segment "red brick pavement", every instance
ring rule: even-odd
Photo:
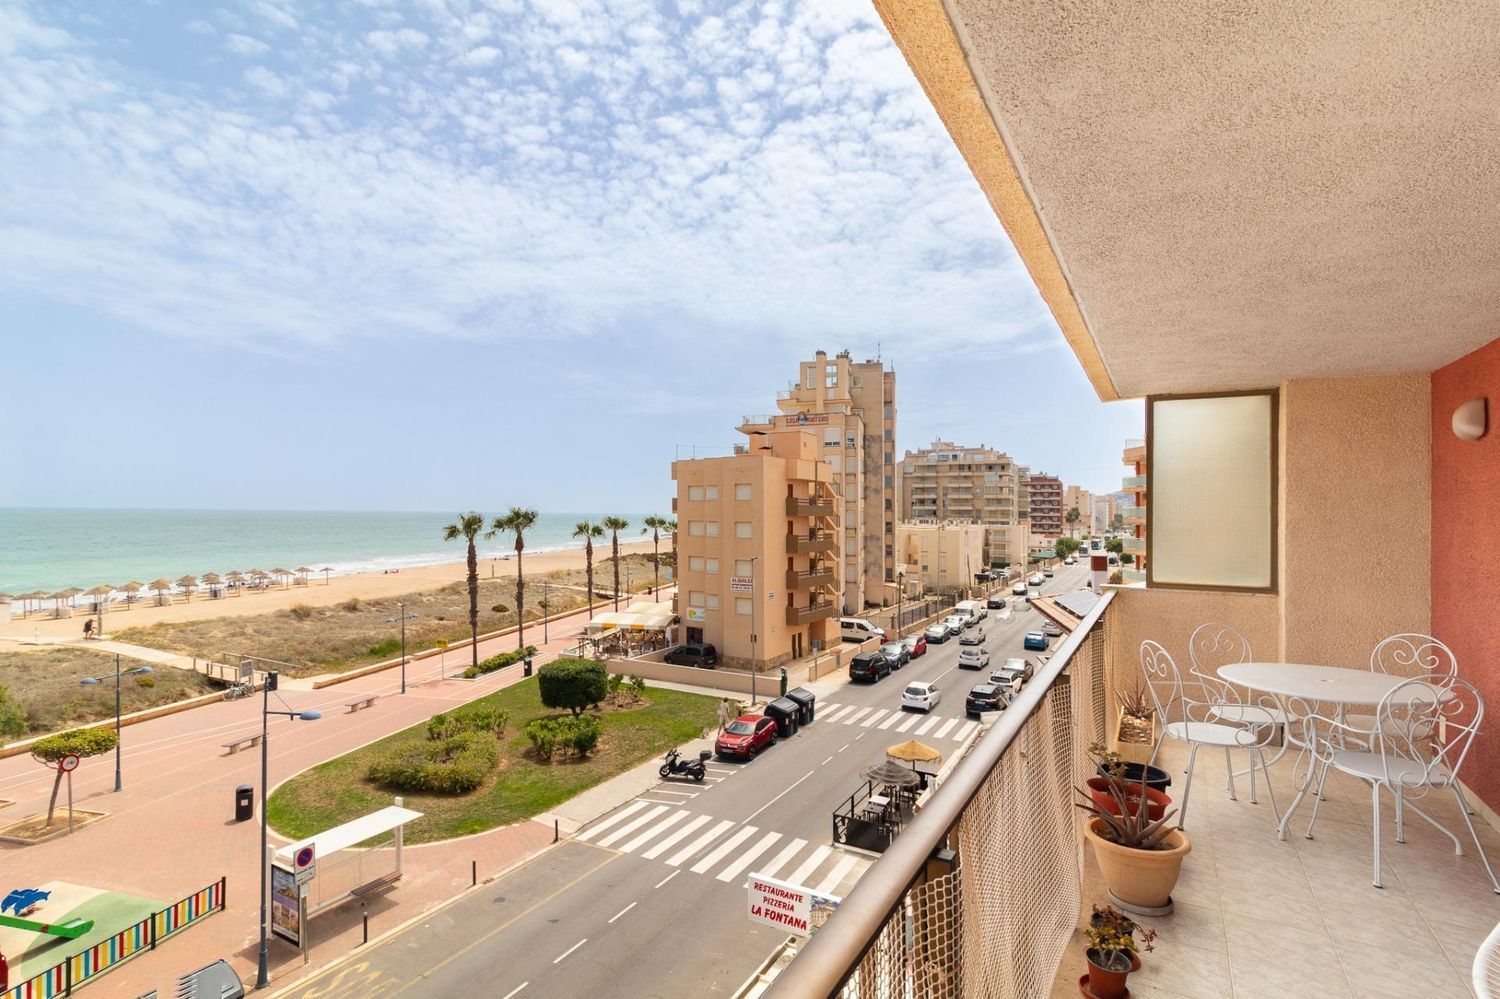
[[[74,805],[109,812],[109,817],[68,837],[35,847],[0,847],[0,888],[25,887],[55,878],[173,902],[226,875],[228,908],[108,974],[90,989],[102,995],[135,996],[155,987],[163,995],[175,994],[176,977],[221,957],[230,959],[243,978],[253,979],[258,949],[259,822],[233,822],[233,790],[241,783],[259,787],[259,748],[223,756],[222,742],[260,728],[261,696],[214,704],[124,728],[124,791],[113,793],[113,757],[87,759],[74,776]],[[521,679],[520,665],[474,681],[438,680],[438,658],[408,664],[408,694],[399,696],[399,670],[391,670],[317,691],[283,690],[280,697],[294,710],[321,710],[323,718],[313,723],[273,718],[270,724],[269,772],[272,787],[300,771]],[[530,821],[459,840],[407,848],[404,877],[395,890],[368,903],[372,938],[453,896],[471,883],[471,861],[477,861],[480,880],[525,859],[552,842],[552,829]],[[0,817],[11,821],[45,808],[53,775],[26,755],[0,761],[0,795],[16,800]],[[311,968],[338,958],[360,942],[361,905],[353,901],[312,918]],[[274,939],[269,948],[273,982],[287,982],[303,973],[301,956]],[[582,613],[551,624],[554,640],[541,650],[553,654],[567,646],[586,618]],[[514,634],[480,643],[480,658],[515,647]],[[344,703],[369,692],[383,695],[373,707],[349,714]],[[446,656],[449,675],[470,660],[464,649]],[[534,644],[541,631],[527,630]]]

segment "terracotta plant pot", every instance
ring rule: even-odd
[[[1187,835],[1179,829],[1169,833],[1165,841],[1167,849],[1141,850],[1121,846],[1105,838],[1102,831],[1107,828],[1102,820],[1093,819],[1086,828],[1085,835],[1093,845],[1096,861],[1110,891],[1118,901],[1140,909],[1158,909],[1166,906],[1179,877],[1183,861],[1191,848]]]
[[[1134,965],[1127,965],[1122,969],[1112,962],[1111,967],[1106,968],[1100,965],[1100,952],[1091,948],[1085,952],[1089,970],[1088,980],[1089,990],[1100,999],[1118,999],[1125,994],[1127,978]]]
[[[1086,781],[1092,800],[1101,810],[1117,816],[1121,814],[1115,798],[1110,789],[1110,781],[1102,777],[1092,777]],[[1147,786],[1148,816],[1153,821],[1162,818],[1172,799],[1163,792]],[[1139,807],[1140,785],[1127,783],[1122,787],[1126,797],[1126,806],[1130,814],[1134,815]]]

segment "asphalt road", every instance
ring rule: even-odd
[[[883,761],[886,746],[914,737],[950,755],[978,725],[964,717],[964,695],[989,673],[956,669],[959,644],[951,639],[877,684],[819,683],[818,720],[749,762],[712,761],[705,783],[663,782],[580,830],[576,837],[348,962],[329,968],[289,994],[300,999],[459,995],[517,999],[564,995],[672,997],[731,994],[787,934],[746,917],[745,875],[753,871],[812,886],[824,894],[845,895],[872,862],[870,856],[833,847],[831,812],[863,783],[859,771]],[[983,623],[992,669],[1021,654],[1023,633],[1041,625],[1039,613],[1031,610],[991,611]],[[901,691],[912,679],[938,682],[941,702],[928,716],[900,710]],[[1063,567],[1040,590],[1048,594],[1081,590],[1089,571],[1082,565]]]

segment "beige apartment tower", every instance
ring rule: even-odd
[[[905,453],[901,461],[900,510],[902,520],[917,523],[968,522],[986,527],[982,565],[975,566],[975,571],[990,566],[1022,565],[1027,557],[1026,494],[1023,486],[1025,471],[1007,455],[983,446],[972,448],[937,439],[929,448]]]
[[[898,564],[904,566],[904,580],[909,593],[926,591],[945,592],[974,585],[974,574],[986,568],[985,551],[989,529],[982,525],[970,522],[915,523],[901,521],[896,527]],[[920,583],[920,589],[913,589],[913,583]]]
[[[1094,496],[1091,492],[1076,485],[1067,485],[1064,490],[1064,494],[1062,507],[1064,532],[1072,536],[1085,536],[1090,533],[1093,517]],[[1076,523],[1069,525],[1066,518],[1069,511],[1075,508],[1079,511],[1079,518]]]

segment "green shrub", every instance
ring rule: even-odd
[[[156,679],[149,675],[143,675],[138,677],[137,682],[137,686],[144,688],[153,688],[156,684]]]
[[[399,653],[401,646],[399,640],[392,638],[370,647],[368,651],[368,655],[380,658],[393,656]]]
[[[638,675],[631,678],[630,683],[633,692],[637,698],[643,698],[646,690],[646,684],[643,677]]]
[[[415,744],[374,763],[369,768],[368,779],[392,790],[450,794],[462,794],[475,790],[494,769],[499,760],[499,750],[495,739],[488,733],[464,732],[442,740]]]
[[[526,726],[525,732],[539,758],[549,761],[559,748],[569,749],[584,758],[597,746],[602,730],[599,718],[592,716],[536,719]]]
[[[553,719],[537,719],[527,724],[525,733],[538,757],[544,760],[550,760],[556,748],[558,731],[558,722]]]
[[[438,713],[428,719],[426,726],[427,738],[431,741],[441,741],[449,738],[456,734],[458,730],[452,717],[444,713]]]
[[[488,732],[497,739],[502,737],[509,720],[508,712],[503,709],[478,707],[466,710],[454,716],[462,731]]]
[[[597,746],[601,733],[601,722],[596,716],[582,716],[571,720],[571,731],[569,735],[569,744],[579,757],[586,757]]]
[[[537,653],[535,647],[529,645],[521,649],[501,653],[481,661],[477,667],[472,665],[464,670],[463,677],[471,679],[493,672],[497,670],[517,663],[529,656],[533,656]]]
[[[112,751],[118,742],[118,733],[112,729],[95,727],[60,733],[37,740],[30,746],[30,754],[40,762],[55,763],[67,755],[75,755],[86,758]]]
[[[603,663],[588,659],[576,658],[564,658],[542,666],[539,672],[539,691],[542,702],[546,707],[570,710],[575,716],[591,705],[600,704],[608,695],[608,677]]]
[[[492,612],[499,614],[504,614],[509,612],[510,608],[506,605],[502,603],[497,603],[491,606]]]
[[[608,682],[608,694],[612,697],[620,692],[626,681],[626,677],[622,674],[609,675]]]

